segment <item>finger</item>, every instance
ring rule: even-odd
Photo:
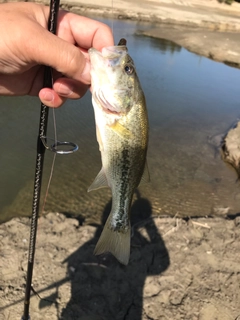
[[[101,22],[85,17],[80,16],[69,12],[61,11],[59,13],[59,23],[57,33],[58,37],[72,43],[76,43],[79,47],[87,50],[92,47],[97,48],[95,49],[100,50],[104,47],[110,46],[114,45],[114,41],[112,31],[109,26]]]
[[[18,44],[16,54],[25,64],[29,68],[35,65],[45,65],[50,66],[62,74],[71,78],[73,78],[86,84],[90,84],[90,63],[84,56],[80,49],[68,42],[56,36],[49,32],[43,27],[36,22],[32,22],[32,27],[27,29],[18,41]],[[30,36],[34,33],[34,37]],[[28,41],[24,40],[28,39]]]
[[[84,85],[78,81],[72,79],[64,78],[58,78],[55,82],[53,86],[54,91],[60,96],[63,97],[73,99],[78,99],[84,96],[89,87],[88,85]]]
[[[78,46],[87,49],[93,46],[100,50],[104,46],[108,46],[113,44],[113,37],[109,27],[97,21],[93,20],[70,13],[63,12],[62,11],[58,29],[58,37],[52,34],[35,21],[34,29],[28,30],[29,36],[24,35],[24,37],[29,39],[24,47],[26,59],[29,57],[34,62],[45,65],[49,65],[62,74],[69,77],[82,82],[86,84],[90,84],[90,64],[80,49],[73,44],[77,43]],[[30,36],[34,33],[34,37]]]
[[[59,96],[53,89],[47,88],[42,88],[39,93],[39,97],[42,103],[44,103],[46,106],[51,107],[57,108],[61,106],[66,100],[66,98]]]

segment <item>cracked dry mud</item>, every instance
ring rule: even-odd
[[[99,257],[93,256],[93,250],[103,226],[81,225],[76,218],[68,218],[64,215],[50,213],[46,216],[40,218],[33,281],[33,287],[36,292],[31,298],[30,311],[32,319],[93,320],[107,319],[128,320],[166,319],[173,320],[236,320],[240,315],[240,257],[239,253],[240,217],[231,220],[222,218],[204,218],[185,220],[167,217],[149,217],[141,212],[140,217],[132,215],[133,231],[130,263],[127,267],[120,265],[110,254]],[[0,319],[19,319],[22,315],[27,258],[29,229],[29,218],[16,218],[0,226],[0,243],[2,249],[0,253]]]

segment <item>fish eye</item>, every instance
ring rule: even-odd
[[[130,65],[128,64],[124,66],[124,69],[127,74],[130,75],[134,72],[134,69],[132,65]]]

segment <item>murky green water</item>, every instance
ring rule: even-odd
[[[151,183],[144,185],[139,188],[142,197],[147,198],[151,202],[153,214],[186,215],[207,215],[211,213],[222,213],[224,208],[229,213],[237,213],[239,209],[240,190],[236,180],[236,175],[222,162],[218,153],[208,141],[210,137],[225,131],[239,117],[240,97],[239,85],[240,81],[240,71],[191,53],[180,47],[166,41],[156,40],[135,35],[136,30],[150,27],[128,22],[114,22],[114,30],[116,42],[122,37],[127,38],[129,51],[135,62],[147,100],[150,124],[150,137],[148,157],[148,164],[151,176]],[[94,120],[90,94],[78,101],[69,101],[60,109],[56,110],[58,134],[59,140],[69,140],[77,143],[80,149],[75,155],[57,156],[52,183],[50,189],[46,207],[47,210],[78,214],[98,222],[105,207],[111,199],[110,191],[106,189],[87,193],[87,189],[101,168],[100,156],[96,142]],[[0,137],[1,145],[0,168],[0,222],[14,216],[31,214],[32,195],[40,104],[37,98],[26,97],[16,98],[0,97]],[[53,155],[46,151],[43,185],[43,195],[48,179]],[[48,136],[53,136],[52,123],[50,115]]]

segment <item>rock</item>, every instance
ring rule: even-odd
[[[229,131],[223,140],[222,147],[222,157],[225,162],[229,164],[235,169],[238,176],[238,180],[240,177],[240,121],[239,121],[234,128],[230,129]]]

